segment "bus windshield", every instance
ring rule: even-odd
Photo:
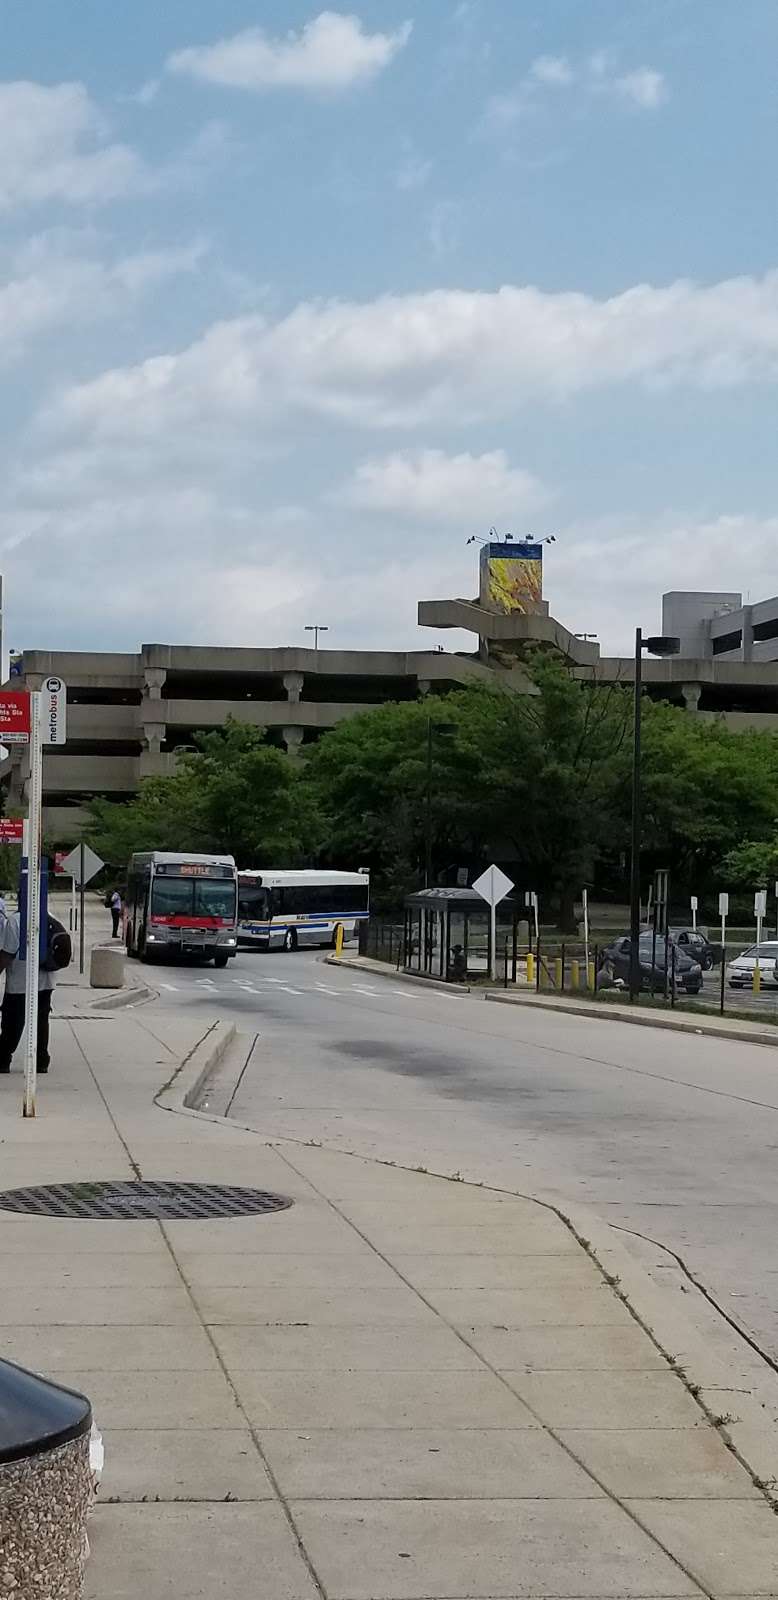
[[[234,922],[236,909],[236,891],[234,881],[202,878],[187,878],[165,877],[155,875],[152,885],[151,904],[151,915],[159,917],[182,916],[195,919],[215,919],[228,923]]]

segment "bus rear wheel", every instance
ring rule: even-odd
[[[297,936],[294,930],[287,929],[284,939],[284,943],[283,947],[285,951],[290,952],[296,951],[297,947]]]
[[[214,957],[214,966],[221,969],[226,968],[229,958],[228,952],[218,952]]]

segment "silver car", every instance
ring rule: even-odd
[[[731,988],[752,988],[754,970],[758,964],[762,987],[778,987],[778,941],[765,942],[749,947],[727,966],[727,978]]]

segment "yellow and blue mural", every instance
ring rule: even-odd
[[[480,557],[480,603],[492,611],[507,614],[527,614],[537,608],[543,597],[543,544],[526,542],[490,542],[482,547]]]

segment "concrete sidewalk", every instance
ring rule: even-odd
[[[149,1177],[249,1184],[274,1190],[294,1200],[288,1211],[234,1220],[166,1223],[46,1220],[0,1212],[0,1343],[3,1354],[86,1390],[107,1445],[103,1491],[90,1528],[89,1600],[308,1600],[495,1600],[778,1595],[778,1522],[769,1504],[613,1288],[562,1222],[536,1203],[301,1146],[268,1147],[255,1133],[154,1103],[154,1095],[198,1041],[190,1025],[140,1010],[55,1022],[53,1072],[41,1085],[37,1121],[21,1120],[21,1075],[0,1082],[1,1187],[81,1179]]]

